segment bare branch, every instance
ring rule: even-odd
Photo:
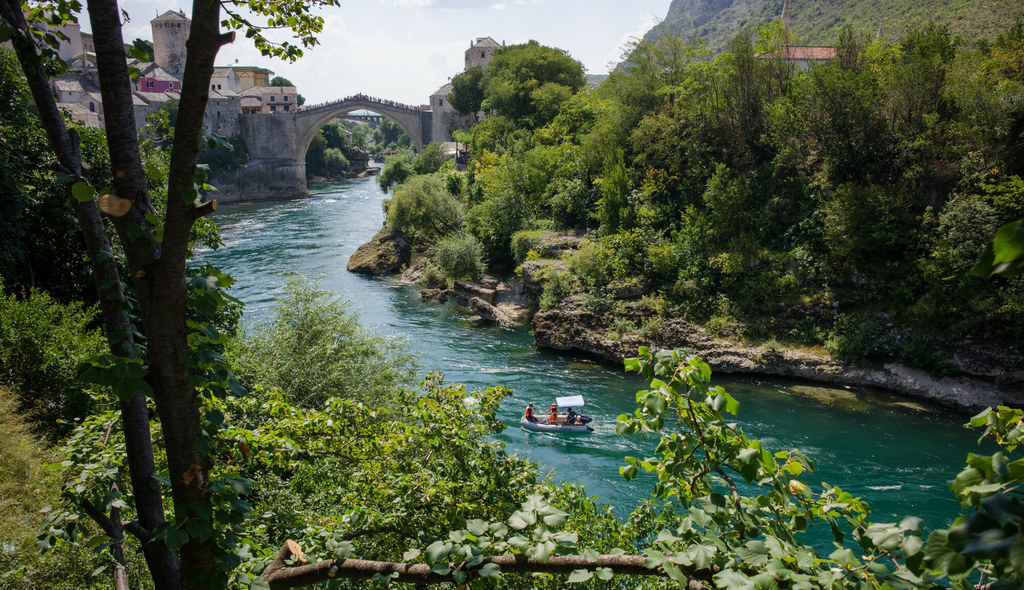
[[[451,583],[455,581],[452,573],[444,574],[434,573],[428,564],[412,564],[352,559],[323,561],[298,567],[285,567],[285,561],[293,554],[286,543],[262,575],[273,590],[282,590],[310,585],[332,579],[340,578],[368,580],[379,574],[390,577],[391,582],[422,584]],[[601,568],[607,568],[619,575],[665,576],[664,570],[646,567],[644,557],[636,555],[602,555],[592,563],[581,555],[552,557],[544,563],[521,555],[503,555],[486,558],[482,564],[493,563],[498,565],[503,573],[539,573],[568,574],[575,570],[595,570]],[[689,577],[694,578],[692,568],[682,567],[683,572]],[[698,581],[697,587],[703,587]]]

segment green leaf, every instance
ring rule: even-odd
[[[412,561],[418,558],[421,554],[421,550],[413,548],[407,551],[403,555],[403,561]]]
[[[478,519],[474,519],[466,522],[466,530],[475,536],[479,537],[485,535],[488,531],[488,525],[485,521]]]
[[[769,550],[766,544],[762,541],[750,541],[746,545],[736,548],[736,554],[740,559],[754,567],[761,567],[767,563],[769,555]]]
[[[499,576],[501,573],[500,567],[494,563],[487,563],[478,570],[479,575],[483,577],[488,577]]]
[[[579,583],[587,581],[591,579],[593,575],[590,571],[583,569],[578,569],[571,572],[568,578],[568,583]]]
[[[252,578],[249,587],[253,590],[270,590],[270,586],[268,582],[261,577],[255,577],[257,578]]]
[[[599,560],[601,553],[591,548],[588,548],[583,551],[583,556],[587,561],[593,563]]]
[[[95,196],[96,192],[95,188],[87,183],[81,181],[73,184],[71,190],[73,197],[80,202],[86,202],[90,200]]]
[[[439,561],[447,555],[451,549],[452,545],[449,543],[441,541],[436,541],[431,544],[425,549],[426,557],[428,563],[435,563]]]
[[[543,518],[543,522],[550,527],[559,527],[565,524],[568,517],[568,514],[560,510],[555,509],[554,511]]]
[[[344,540],[339,540],[334,552],[336,559],[343,560],[348,558],[355,554],[355,547],[350,541]]]
[[[174,526],[170,526],[166,530],[164,537],[167,545],[172,551],[176,551],[189,541],[189,537],[188,533]]]

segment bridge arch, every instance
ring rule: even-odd
[[[315,116],[307,119],[303,117],[296,143],[297,151],[296,158],[304,159],[309,146],[322,127],[340,116],[353,111],[362,110],[372,111],[394,122],[409,136],[416,151],[420,151],[424,145],[422,116],[420,109],[408,109],[387,105],[371,100],[345,100],[314,107]],[[310,111],[299,111],[300,116]]]
[[[314,137],[324,125],[342,114],[356,110],[370,110],[392,120],[409,135],[415,149],[419,151],[432,140],[432,111],[361,95],[323,104],[305,107],[296,112],[265,114],[240,114],[243,138],[248,146],[249,163],[222,183],[222,192],[217,196],[227,202],[234,200],[254,200],[306,195],[305,154]]]

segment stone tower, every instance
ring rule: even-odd
[[[472,41],[470,48],[465,51],[465,70],[478,65],[485,69],[493,57],[495,50],[501,47],[492,37],[482,37]]]
[[[152,33],[154,48],[155,63],[168,72],[179,77],[183,74],[186,58],[186,42],[189,36],[191,20],[181,12],[169,11],[151,21]]]

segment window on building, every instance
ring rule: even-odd
[[[287,105],[285,105],[283,109],[285,113],[286,112],[289,112],[289,106]]]
[[[271,102],[274,102],[275,101],[275,97],[273,96],[271,96],[270,99]]]
[[[89,108],[90,112],[95,112],[95,106],[93,102],[90,102],[89,104]]]
[[[481,54],[481,58],[484,58],[485,56],[485,52],[482,51]]]
[[[283,99],[286,103],[288,100],[288,96],[286,95],[284,95]]]
[[[272,113],[276,113],[276,105],[271,105],[270,108],[270,112]]]
[[[151,88],[154,86],[154,82],[151,80],[147,80],[146,82],[146,86],[147,88]]]

